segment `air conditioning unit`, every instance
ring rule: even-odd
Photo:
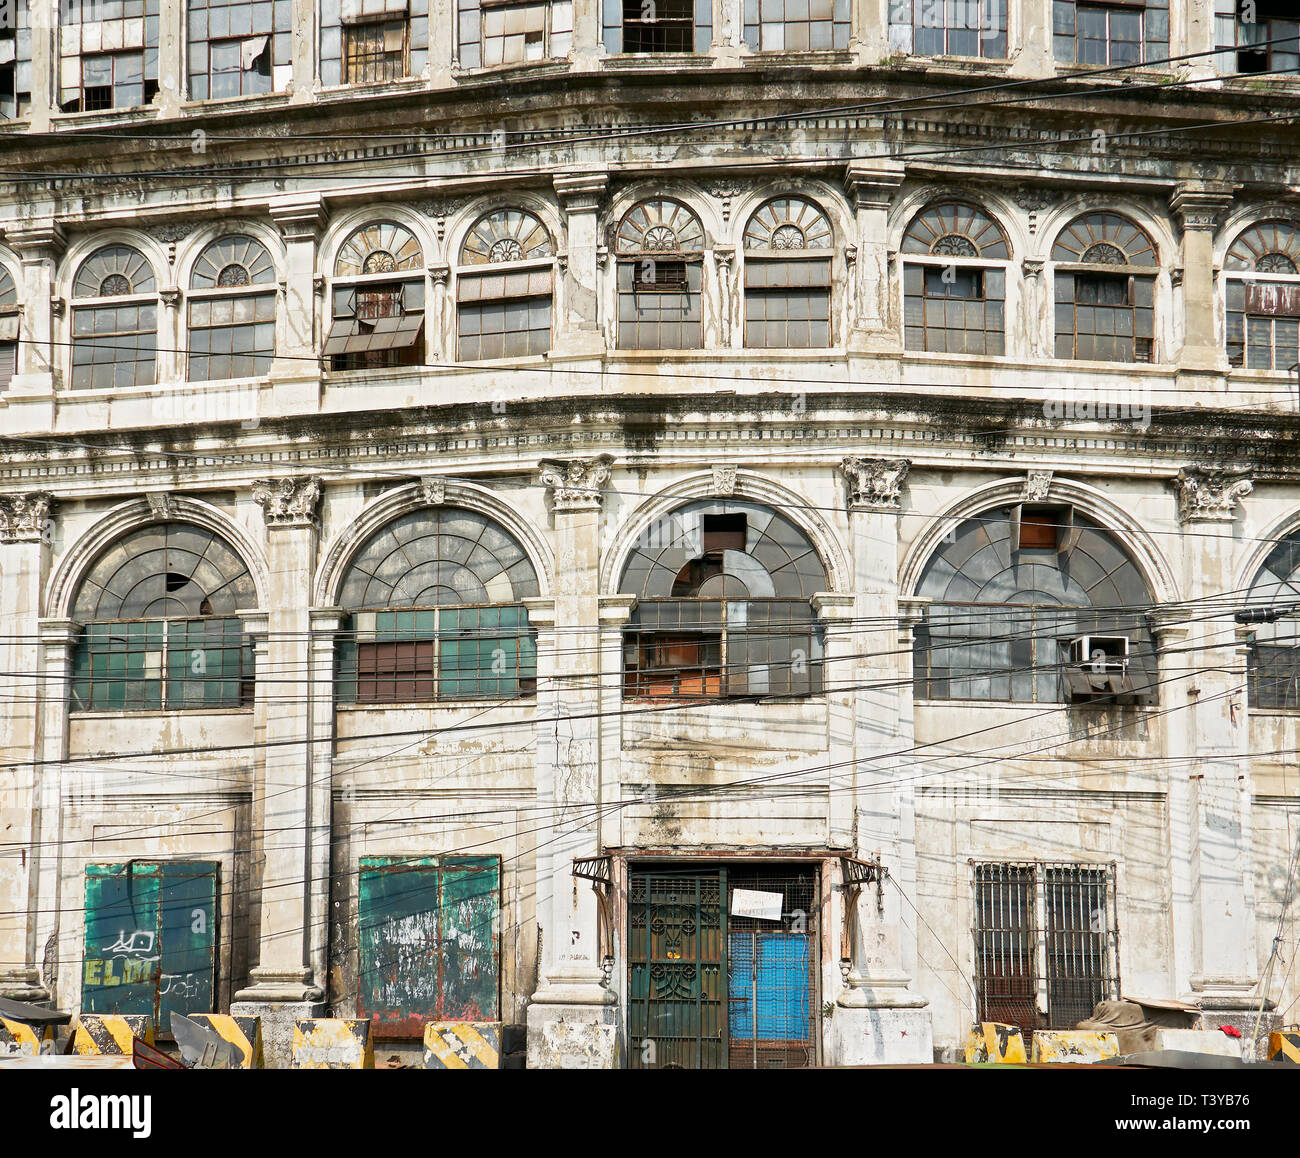
[[[1071,640],[1069,646],[1070,657],[1065,672],[1069,700],[1074,703],[1102,702],[1133,703],[1137,699],[1129,670],[1130,644],[1127,636],[1086,635]]]

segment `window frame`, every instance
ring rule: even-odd
[[[411,40],[410,16],[409,11],[400,16],[392,13],[370,14],[352,19],[341,19],[340,24],[340,54],[341,84],[351,86],[390,84],[408,78],[411,74],[410,62]],[[402,47],[395,51],[385,50],[364,55],[350,51],[353,37],[368,29],[379,29],[384,25],[399,25],[402,32]],[[369,76],[355,76],[350,73],[362,59],[372,68],[377,64],[391,66],[395,57],[397,71],[391,75]],[[381,44],[385,41],[382,28],[379,37]],[[387,68],[380,67],[380,72],[388,72]]]
[[[128,241],[106,241],[80,259],[72,275],[67,323],[69,339],[67,389],[74,391],[121,390],[159,385],[161,343],[160,334],[163,316],[158,280],[151,260],[139,247]],[[76,283],[85,267],[105,251],[118,248],[130,250],[139,256],[148,270],[153,289],[145,291],[116,295],[97,294],[77,296]],[[115,309],[153,310],[153,327],[103,332],[93,318],[91,330],[79,335],[77,328],[80,315],[110,308]],[[113,349],[116,343],[101,347],[96,344],[96,339],[132,337],[137,339],[129,364],[135,367],[131,383],[117,384],[117,367],[126,361],[117,357],[108,362],[78,362],[78,350]],[[146,362],[138,356],[141,348],[138,339],[150,337],[152,371],[142,381],[139,367]],[[95,385],[93,369],[99,366],[113,366],[113,382],[107,385]],[[78,365],[87,367],[91,372],[91,381],[85,385],[77,385]]]
[[[1300,306],[1293,307],[1296,313],[1249,312],[1247,299],[1249,287],[1268,287],[1289,288],[1293,296],[1300,296],[1300,223],[1277,218],[1252,223],[1238,232],[1226,249],[1220,288],[1224,313],[1224,345],[1230,372],[1244,371],[1291,377],[1293,366],[1300,362]],[[1297,343],[1286,366],[1279,365],[1278,323],[1288,319],[1297,325]],[[1259,322],[1268,326],[1268,366],[1250,365],[1252,347],[1251,334],[1259,329]],[[1291,231],[1290,244],[1256,253],[1255,249],[1268,243],[1259,234],[1280,226]],[[1287,273],[1257,270],[1259,257],[1279,254],[1290,261],[1296,272]],[[1240,356],[1234,355],[1234,331],[1240,326]],[[1241,309],[1234,309],[1233,299],[1239,289],[1242,299]]]
[[[766,198],[750,215],[742,232],[741,259],[741,341],[746,349],[834,349],[838,335],[834,281],[836,266],[835,230],[826,211],[816,200],[794,192]],[[791,323],[807,324],[809,341],[801,343],[770,344],[751,341],[751,323],[765,329],[776,322],[783,325],[788,339]],[[806,266],[809,276],[805,282],[787,280],[786,284],[759,284],[758,270],[763,270],[764,281],[771,270],[793,270]],[[774,235],[786,227],[797,229],[804,243],[800,248],[775,248],[772,243]],[[763,319],[751,318],[751,304],[784,300],[784,317],[768,317],[765,309]],[[812,300],[825,301],[825,343],[813,342],[815,324],[824,320],[813,316]],[[787,216],[772,228],[759,220],[765,213],[775,223],[779,205],[787,205]],[[790,308],[799,294],[810,303],[806,318],[798,317],[799,310]],[[755,229],[765,230],[768,244],[750,244]],[[815,239],[826,238],[826,245],[807,246],[810,231],[816,229]],[[791,204],[802,206],[795,221],[788,213]],[[813,271],[825,270],[820,279]]]
[[[608,55],[655,55],[701,55],[709,52],[717,20],[712,7],[712,0],[680,0],[689,10],[690,48],[627,48],[630,28],[639,29],[646,26],[639,20],[629,20],[627,13],[641,8],[641,0],[601,0],[601,29],[602,43]],[[687,23],[687,17],[676,17],[675,22],[683,26]],[[662,23],[657,19],[646,24]]]
[[[456,308],[455,335],[457,361],[478,363],[488,361],[543,357],[553,348],[555,339],[555,286],[558,260],[552,231],[536,213],[519,206],[506,206],[480,215],[467,229],[459,247],[454,289]],[[485,336],[496,336],[496,332],[480,328],[476,335],[467,333],[463,322],[472,316],[486,317],[494,305],[521,304],[530,311],[544,301],[548,322],[543,349],[533,349],[535,331],[531,326],[524,331],[529,349],[522,354],[504,352],[510,336],[519,332],[503,328],[500,332],[502,354],[482,354],[481,345]],[[519,229],[527,229],[526,241],[540,230],[546,238],[534,249],[547,251],[529,254],[518,233],[499,233],[492,224],[493,219],[512,214],[532,221],[532,226],[520,221]],[[486,260],[470,260],[470,241],[487,241],[477,233],[481,227],[489,229],[496,240],[484,256]],[[492,260],[492,248],[508,240],[518,243],[522,256],[512,260]],[[502,293],[469,295],[470,286],[480,289],[489,285],[492,278],[502,278]],[[465,353],[465,342],[472,337],[480,340],[480,351],[475,357]],[[529,283],[522,292],[507,292],[509,283],[521,276]],[[546,275],[547,289],[534,293],[531,284],[534,276]]]
[[[886,18],[888,43],[891,51],[902,52],[910,56],[923,56],[928,58],[949,57],[968,60],[1007,60],[1009,56],[1009,0],[954,0],[958,4],[974,4],[981,15],[977,27],[954,27],[948,16],[953,0],[889,0]],[[942,29],[943,50],[936,54],[917,48],[917,34],[921,30]],[[973,54],[950,51],[953,35],[972,31],[976,34],[977,52]],[[938,3],[944,15],[941,24],[924,23],[924,15],[918,18],[917,6]],[[989,23],[984,17],[992,3],[998,5],[999,25],[995,36],[983,35]],[[996,44],[1001,51],[984,51],[989,42]]]
[[[329,321],[323,336],[321,358],[330,373],[422,366],[428,362],[427,346],[429,333],[429,273],[425,266],[424,245],[415,230],[403,221],[390,218],[375,218],[351,228],[334,249],[327,286]],[[397,295],[402,312],[382,317],[419,318],[419,324],[414,339],[405,344],[355,352],[327,352],[340,322],[347,320],[358,326],[381,318],[367,319],[358,314],[358,294],[387,291],[391,288]],[[378,249],[367,250],[357,263],[358,272],[343,274],[338,272],[346,251],[363,233],[387,226],[392,227],[410,236],[403,249],[413,241],[418,251],[404,262],[397,253],[391,253],[397,268],[369,273],[361,272],[369,259]],[[350,293],[352,306],[340,312],[340,292]],[[407,305],[407,293],[414,286],[420,303]]]
[[[1169,0],[1051,0],[1052,56],[1057,65],[1076,65],[1086,68],[1109,67],[1157,67],[1168,71],[1171,40]],[[1089,11],[1104,13],[1106,26],[1105,59],[1101,61],[1080,60],[1079,11],[1081,7]],[[1132,61],[1115,61],[1114,54],[1115,39],[1111,33],[1112,16],[1124,13],[1136,14],[1138,19],[1137,58]],[[1062,31],[1063,13],[1068,13],[1069,31]],[[1070,46],[1069,56],[1063,53],[1063,46],[1068,42]]]
[[[848,50],[852,31],[852,0],[803,0],[803,7],[809,14],[805,17],[791,17],[789,10],[792,0],[742,0],[742,41],[754,53],[830,52],[844,52]],[[764,19],[763,8],[769,3],[779,3],[782,8],[782,18],[778,20]],[[813,29],[824,25],[828,33],[829,44],[813,45]],[[807,44],[791,47],[789,44],[791,30],[802,30]],[[769,45],[765,43],[767,31],[780,29],[780,45]],[[815,18],[811,15],[812,4],[825,4],[828,16]]]
[[[191,266],[189,287],[186,291],[184,322],[186,338],[185,355],[186,376],[189,381],[224,381],[266,376],[276,353],[279,316],[279,295],[278,272],[272,250],[251,233],[229,233],[213,239],[197,254]],[[210,333],[218,331],[233,331],[243,326],[255,329],[267,320],[255,318],[251,321],[235,321],[195,326],[193,305],[245,301],[256,303],[269,297],[271,303],[270,344],[264,353],[256,346],[249,354],[237,353],[214,354],[211,350],[196,356],[209,358],[226,357],[233,363],[238,359],[246,359],[252,363],[248,373],[220,376],[209,373],[196,378],[194,368],[194,337],[197,329]],[[219,245],[238,238],[251,241],[261,249],[270,265],[270,280],[256,281],[252,277],[246,285],[225,287],[215,284],[209,287],[194,287],[198,263]],[[265,358],[265,369],[257,369],[257,360]]]
[[[705,255],[709,242],[699,215],[683,201],[675,197],[656,196],[639,200],[622,214],[612,231],[610,249],[613,253],[615,308],[613,321],[615,350],[627,352],[654,352],[704,349],[706,329]],[[662,206],[674,206],[686,213],[686,227],[699,234],[699,250],[686,248],[682,242],[682,226],[651,225],[646,234],[658,228],[670,228],[676,245],[671,249],[648,249],[643,245],[623,244],[623,231],[637,212],[651,206],[656,207],[659,222],[663,223]],[[690,345],[664,345],[661,337],[654,345],[624,344],[624,326],[635,326],[639,338],[642,325],[654,325],[656,335],[662,335],[664,326],[698,327],[698,341]],[[653,302],[673,295],[683,299],[678,309],[680,317],[665,322],[663,310],[659,310],[650,321],[643,320],[640,299],[644,296]],[[685,266],[685,280],[659,283],[658,264]],[[653,282],[645,279],[645,265],[651,264]],[[625,305],[630,303],[631,318],[624,319]],[[691,283],[698,278],[698,289]]]
[[[1277,73],[1300,73],[1300,15],[1291,20],[1269,15],[1248,24],[1241,20],[1241,0],[1216,0],[1213,13],[1215,42],[1218,51],[1214,57],[1215,69],[1221,75],[1227,77],[1246,77]],[[1290,40],[1280,30],[1275,34],[1273,24],[1288,25],[1296,29],[1297,45],[1296,51],[1288,53],[1283,51],[1283,45],[1267,43],[1276,40]],[[1244,39],[1244,29],[1264,24],[1267,28],[1261,42],[1268,46],[1260,50]],[[1258,55],[1262,52],[1265,68],[1247,71],[1241,69],[1243,55]],[[1285,55],[1293,59],[1296,63],[1288,68],[1278,68],[1273,57]]]

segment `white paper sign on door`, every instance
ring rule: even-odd
[[[771,921],[780,921],[782,916],[783,894],[779,893],[739,889],[733,889],[730,910],[732,916]]]

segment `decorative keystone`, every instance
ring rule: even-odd
[[[715,495],[728,496],[735,494],[737,477],[737,468],[733,466],[722,466],[714,465],[712,469],[712,490]]]
[[[1053,471],[1032,471],[1027,471],[1023,493],[1023,500],[1031,502],[1040,502],[1046,499],[1050,490],[1053,477]]]

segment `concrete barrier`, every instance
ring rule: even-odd
[[[434,1022],[426,1025],[424,1036],[424,1069],[500,1069],[501,1022]]]
[[[991,1063],[1012,1064],[1025,1064],[1028,1059],[1022,1032],[1018,1027],[1001,1023],[977,1023],[972,1028],[965,1047],[965,1060],[967,1064]]]
[[[48,1025],[42,1028],[16,1020],[0,1018],[0,1055],[9,1056],[36,1056],[42,1052],[43,1043],[50,1043],[43,1048],[46,1055],[54,1052],[56,1038],[53,1025]]]
[[[1300,1029],[1288,1029],[1278,1032],[1273,1032],[1269,1034],[1268,1060],[1289,1062],[1300,1064]]]
[[[1169,1050],[1237,1058],[1242,1057],[1242,1041],[1215,1030],[1170,1029],[1162,1027],[1156,1030],[1153,1051]]]
[[[300,1019],[295,1022],[291,1051],[291,1069],[374,1069],[373,1045],[370,1034],[371,1020],[347,1019]]]
[[[154,1043],[154,1031],[149,1017],[145,1015],[116,1015],[85,1013],[79,1015],[73,1037],[73,1053],[81,1055],[119,1055],[132,1056],[132,1039],[138,1037],[150,1044]]]
[[[1118,1036],[1112,1032],[1085,1030],[1036,1030],[1033,1035],[1031,1060],[1036,1063],[1073,1064],[1088,1064],[1119,1056]]]

